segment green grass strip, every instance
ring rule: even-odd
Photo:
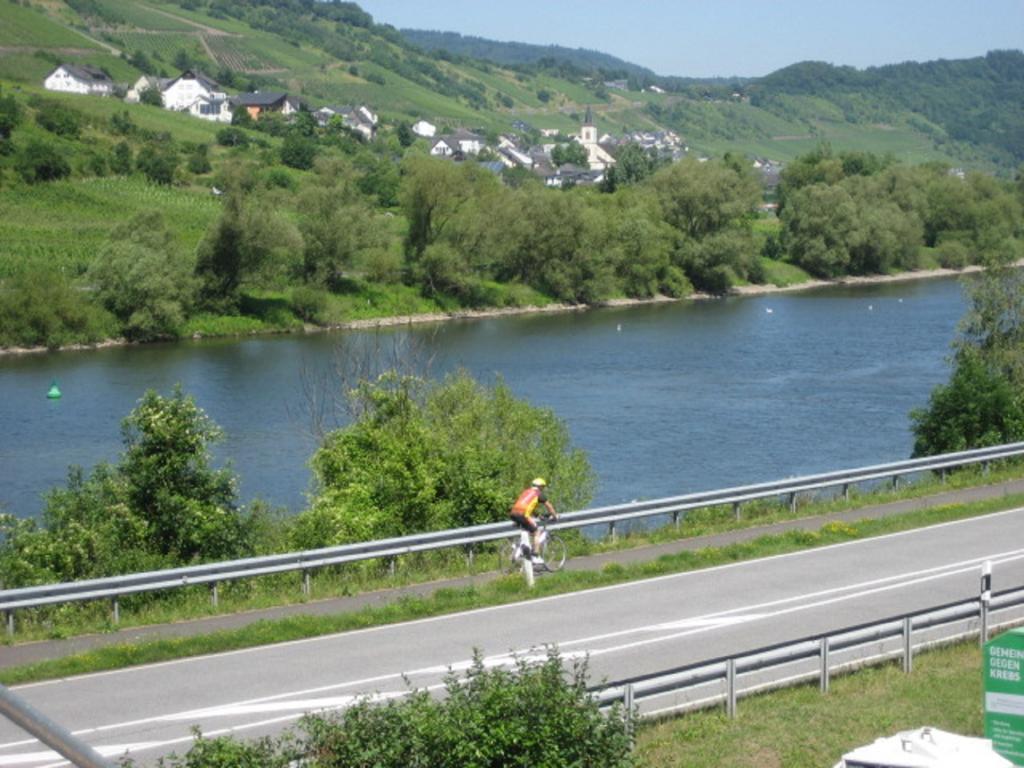
[[[736,719],[729,719],[720,708],[694,712],[640,727],[637,736],[637,766],[685,768],[817,768],[834,765],[844,753],[900,731],[930,726],[968,736],[981,736],[983,731],[981,655],[977,642],[964,642],[923,653],[915,658],[913,673],[907,676],[897,664],[887,664],[832,678],[829,694],[821,694],[817,685],[804,685],[739,700]]]
[[[0,683],[10,685],[258,646],[395,623],[572,592],[820,547],[992,513],[1024,504],[1024,493],[963,505],[938,507],[875,520],[825,523],[818,531],[791,531],[724,546],[664,555],[654,560],[627,564],[608,564],[599,571],[567,571],[539,578],[534,589],[527,589],[520,574],[511,574],[478,586],[440,589],[428,596],[405,596],[389,604],[328,616],[298,616],[282,619],[257,621],[245,627],[203,635],[114,645],[66,657],[0,671]]]

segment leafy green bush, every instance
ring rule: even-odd
[[[169,185],[173,183],[178,162],[178,155],[173,149],[154,144],[147,144],[139,152],[135,162],[136,166],[146,177],[151,183]]]
[[[220,430],[179,386],[169,398],[149,390],[121,425],[125,450],[118,465],[100,464],[87,478],[79,468],[72,468],[66,488],[53,490],[47,497],[41,526],[31,519],[0,518],[0,578],[6,586],[73,580],[254,554],[256,534],[264,529],[257,513],[244,513],[235,505],[236,480],[229,471],[210,468],[209,445],[220,437]]]
[[[928,456],[1014,442],[1024,439],[1024,399],[1006,376],[986,365],[978,354],[966,352],[958,356],[955,370],[948,384],[937,387],[930,396],[928,408],[912,411],[911,416],[915,436],[914,456]]]
[[[98,255],[88,271],[99,299],[119,320],[126,338],[139,341],[176,337],[195,299],[196,285],[190,260],[176,247],[173,234],[168,230],[160,213],[154,211],[137,215],[113,231],[109,243]]]
[[[217,143],[222,146],[235,147],[246,147],[249,143],[249,139],[245,131],[238,127],[230,126],[222,129],[217,132],[216,137]]]
[[[37,107],[37,112],[35,117],[36,123],[51,133],[70,139],[79,138],[83,117],[79,111],[58,102],[45,100],[36,100],[33,105]]]
[[[283,164],[296,169],[307,170],[312,168],[317,154],[316,141],[296,133],[291,133],[285,138],[280,151],[280,159]]]
[[[291,306],[294,312],[306,322],[320,324],[324,323],[324,315],[328,302],[328,296],[327,292],[306,286],[301,286],[294,289],[291,296]]]
[[[4,96],[0,95],[0,141],[5,141],[9,139],[14,129],[20,124],[22,117],[22,111],[20,106],[13,95]]]
[[[948,239],[950,240],[942,240],[936,247],[937,256],[939,263],[943,268],[960,270],[967,266],[970,262],[970,252],[965,244],[957,240]]]
[[[583,452],[570,447],[567,427],[552,413],[516,399],[500,380],[493,388],[484,388],[463,371],[432,384],[391,371],[372,381],[363,381],[351,395],[351,409],[357,417],[352,425],[328,435],[311,461],[320,488],[311,508],[294,518],[293,546],[308,548],[503,520],[518,490],[538,473],[550,478],[554,503],[577,509],[589,500],[594,477]]]
[[[16,162],[17,171],[28,184],[58,180],[70,176],[71,166],[61,153],[51,144],[42,140],[33,139],[22,149]]]
[[[117,325],[113,318],[101,308],[91,303],[86,295],[70,286],[60,274],[29,270],[16,277],[0,294],[0,346],[43,346],[54,348],[70,344],[95,342],[116,335]]]
[[[514,670],[486,666],[479,652],[462,678],[453,672],[445,678],[445,695],[436,699],[422,689],[380,705],[367,698],[336,715],[308,715],[299,722],[300,733],[288,734],[275,744],[265,740],[247,746],[228,738],[198,741],[186,756],[174,756],[165,762],[166,768],[278,768],[299,764],[315,768],[334,766],[372,766],[376,768],[485,768],[489,766],[534,766],[538,768],[627,768],[635,764],[631,752],[632,728],[621,707],[603,715],[587,690],[588,667],[584,660],[567,669],[556,651],[550,648],[544,661],[536,665],[517,658]]]

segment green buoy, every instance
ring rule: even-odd
[[[52,400],[59,399],[63,396],[57,384],[55,379],[51,384],[51,386],[47,394],[47,398]]]

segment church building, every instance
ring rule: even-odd
[[[605,170],[616,162],[614,157],[601,147],[598,141],[598,135],[591,109],[588,105],[578,141],[588,153],[588,165],[591,170]]]

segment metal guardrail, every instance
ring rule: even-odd
[[[217,604],[217,583],[286,572],[303,572],[303,592],[309,593],[311,571],[328,566],[454,547],[471,549],[474,545],[508,537],[515,532],[508,521],[326,548],[88,580],[20,588],[0,591],[0,609],[5,615],[8,634],[13,634],[15,610],[72,602],[104,599],[113,601],[113,622],[119,622],[118,598],[126,595],[203,584],[211,586],[211,599]],[[794,507],[799,493],[841,486],[845,496],[851,485],[888,478],[896,485],[900,477],[913,473],[945,471],[953,468],[1024,456],[1024,442],[757,484],[564,513],[550,529],[577,528],[605,524],[613,536],[617,523],[661,515],[672,515],[674,521],[684,511],[711,506],[732,505],[738,518],[743,502],[787,496]]]
[[[908,614],[764,647],[733,656],[724,656],[658,672],[605,683],[590,689],[602,708],[622,703],[631,717],[637,712],[634,708],[643,701],[667,694],[678,694],[719,682],[720,691],[697,701],[686,702],[661,709],[657,715],[724,704],[729,717],[736,716],[737,698],[770,689],[800,684],[817,678],[822,692],[828,692],[831,672],[854,666],[860,666],[900,658],[905,672],[911,672],[914,650],[976,634],[983,645],[988,640],[990,613],[1024,606],[1024,587],[989,595],[984,590],[980,596]],[[914,643],[915,633],[936,629],[947,631],[957,623],[978,620],[978,629],[960,630]],[[876,653],[868,659],[858,658],[836,665],[831,662],[832,654],[874,646]],[[743,691],[739,686],[739,676],[767,671],[767,678]],[[812,660],[817,661],[817,670],[795,674],[783,672],[783,667]],[[901,640],[898,647],[889,651],[877,652],[881,644],[895,639]],[[1019,616],[1006,624],[1019,624],[1023,618]]]

